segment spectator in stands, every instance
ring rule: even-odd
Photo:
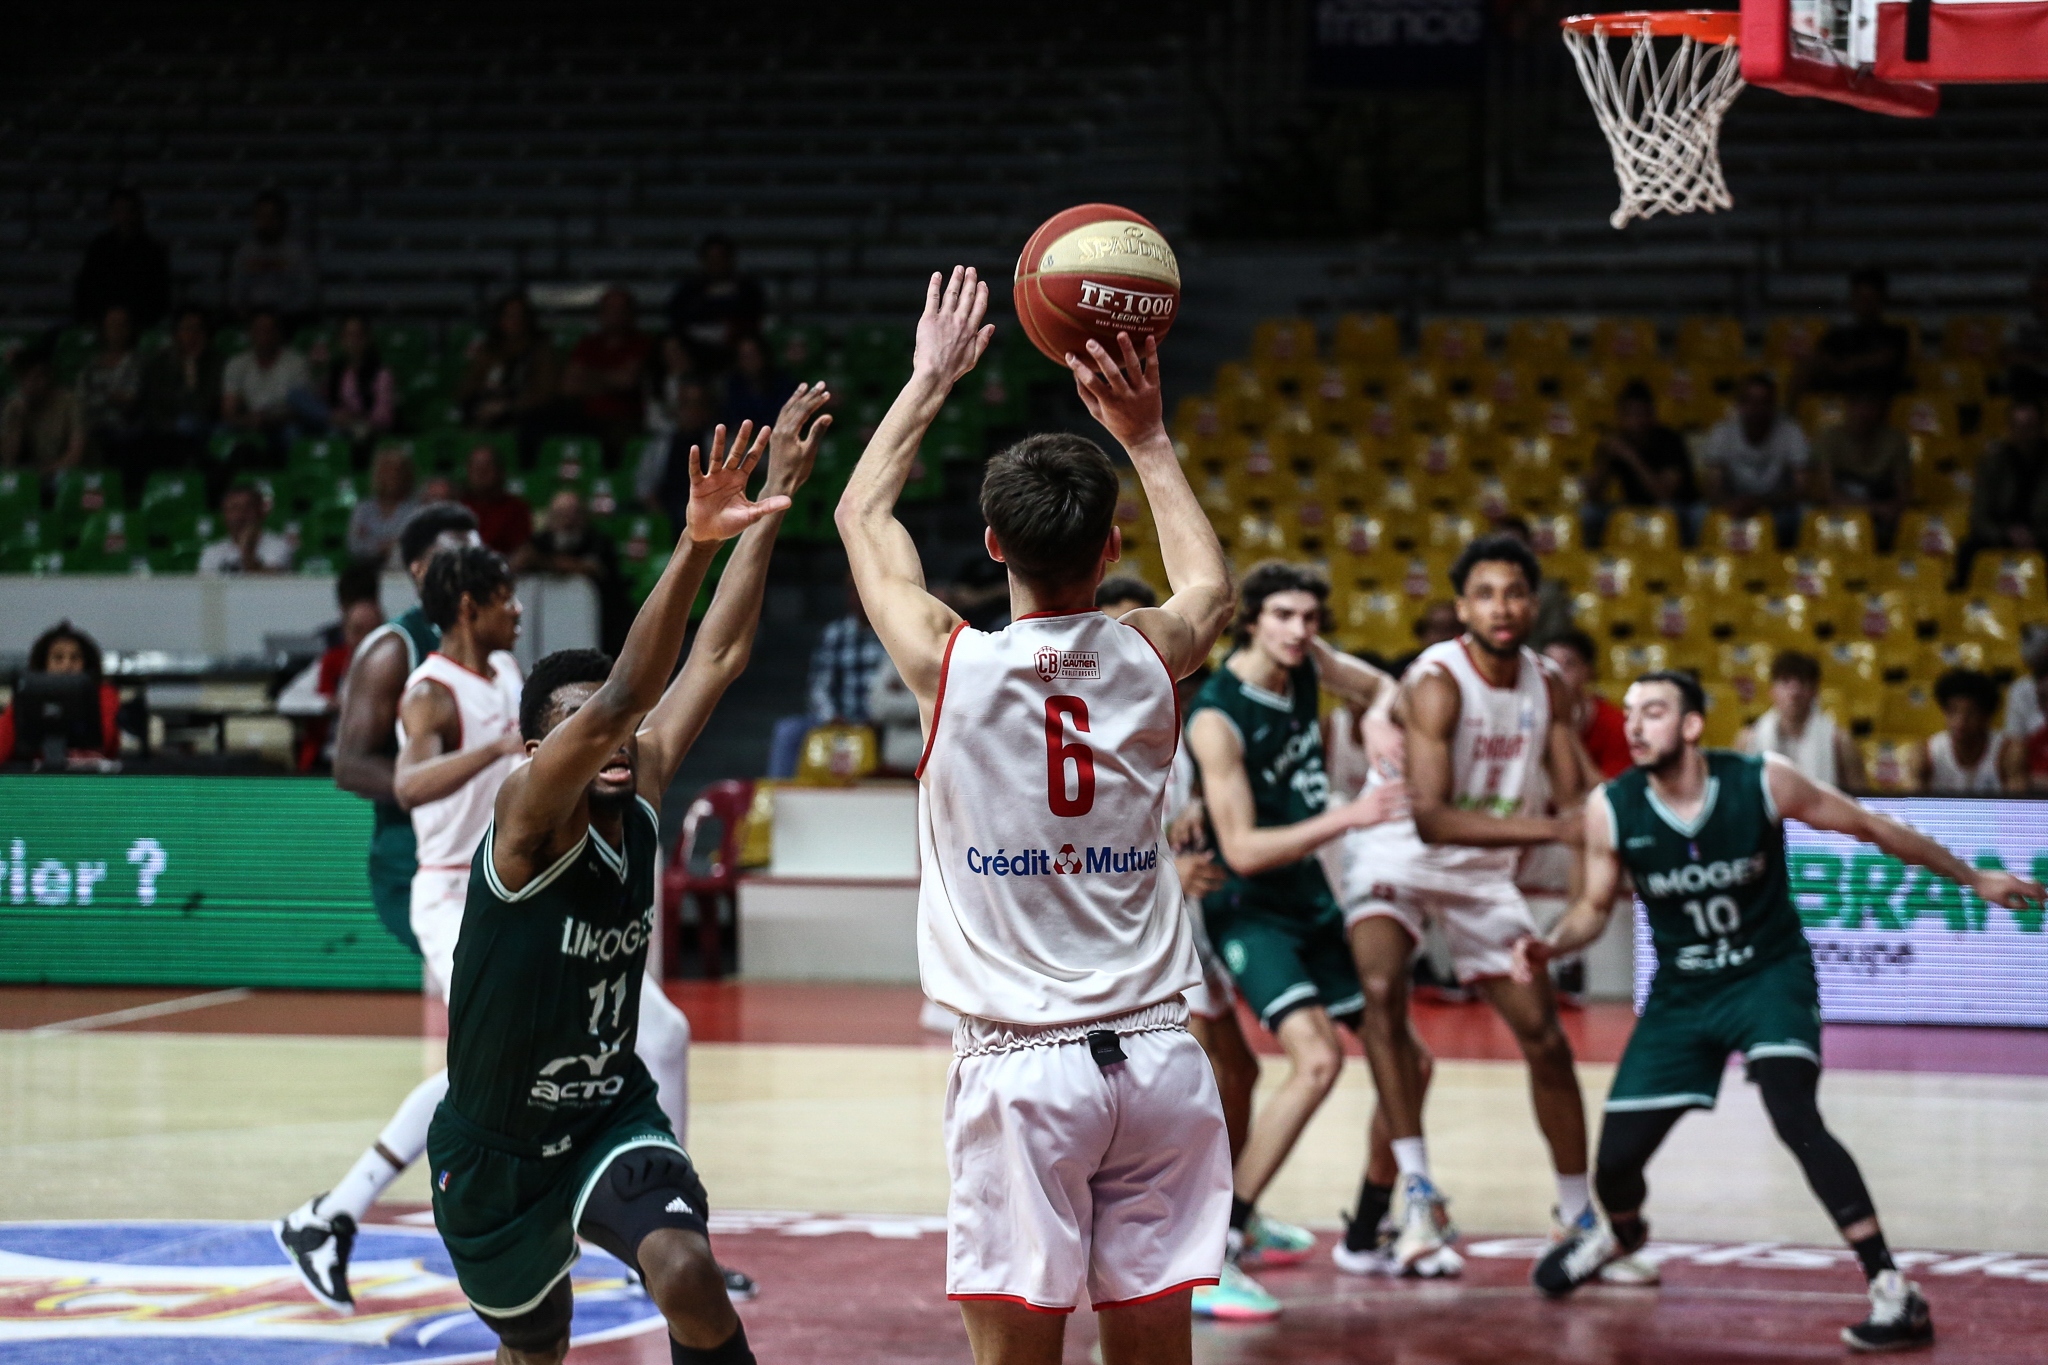
[[[1874,383],[1895,394],[1910,386],[1911,334],[1905,326],[1885,321],[1883,314],[1888,300],[1888,277],[1882,269],[1864,266],[1849,276],[1851,322],[1831,326],[1820,338],[1801,375],[1798,392],[1815,391],[1845,392],[1855,387]]]
[[[1779,407],[1776,379],[1766,371],[1757,371],[1743,378],[1737,390],[1736,410],[1708,432],[1701,451],[1701,468],[1709,501],[1734,516],[1771,515],[1780,546],[1796,544],[1800,500],[1811,459],[1808,442],[1797,422]]]
[[[603,649],[614,653],[623,641],[633,615],[613,538],[594,524],[584,498],[572,488],[557,490],[547,507],[541,525],[511,559],[513,570],[519,574],[544,573],[582,576],[590,580],[599,598]]]
[[[765,345],[757,336],[747,335],[737,339],[733,349],[733,367],[722,379],[722,419],[730,430],[736,430],[740,422],[750,420],[758,427],[774,423],[793,385],[786,375],[771,364]]]
[[[813,724],[865,724],[869,722],[868,701],[874,673],[887,659],[849,574],[846,585],[847,613],[825,627],[811,658],[808,679],[808,717]]]
[[[382,362],[366,319],[358,313],[344,317],[338,336],[339,357],[326,382],[325,402],[330,429],[360,443],[391,431],[395,420],[396,382],[392,371]]]
[[[1958,572],[1966,581],[1970,557],[1982,550],[2048,549],[2048,473],[2048,428],[2044,428],[2044,397],[2015,396],[2010,404],[2007,437],[1988,445],[1975,470],[1968,540],[1958,558]]]
[[[100,461],[126,466],[126,448],[139,431],[142,370],[132,318],[126,306],[112,305],[100,321],[100,346],[82,368],[77,386],[81,422],[84,426],[89,454]]]
[[[709,450],[713,425],[709,397],[704,385],[691,379],[676,385],[672,407],[667,416],[669,429],[661,439],[645,443],[635,474],[635,492],[645,504],[663,512],[675,527],[682,527],[689,494],[688,455],[692,445]]]
[[[457,401],[470,425],[491,430],[520,429],[531,423],[558,398],[561,381],[560,363],[551,343],[537,326],[529,302],[516,293],[501,300],[490,332],[469,358],[457,391]]]
[[[275,706],[279,714],[302,721],[297,742],[297,767],[302,774],[332,762],[331,718],[338,712],[340,686],[360,642],[386,620],[380,601],[380,567],[375,562],[359,562],[346,567],[337,577],[336,596],[342,617],[326,633],[330,640],[319,658],[300,673],[280,692]]]
[[[171,277],[168,253],[163,243],[146,232],[142,200],[134,189],[118,186],[107,195],[109,226],[91,240],[75,281],[73,293],[74,316],[83,323],[98,324],[111,306],[125,307],[138,331],[147,329],[163,318],[171,300]]]
[[[188,305],[176,311],[170,345],[151,358],[144,371],[141,406],[143,421],[155,438],[174,438],[187,444],[186,454],[195,455],[222,412],[223,362],[213,351],[207,319],[203,309]]]
[[[107,756],[120,753],[121,740],[116,718],[120,702],[116,688],[105,681],[102,653],[94,638],[65,620],[45,631],[34,642],[28,655],[28,673],[83,674],[98,682],[103,748],[92,752]],[[11,700],[0,714],[0,763],[12,759],[15,747],[15,709]]]
[[[430,474],[421,484],[419,490],[419,500],[424,504],[460,502],[460,496],[453,479],[448,474]]]
[[[1574,705],[1574,726],[1602,779],[1617,777],[1631,766],[1622,709],[1591,689],[1598,672],[1597,646],[1592,638],[1582,630],[1571,628],[1551,637],[1540,652],[1556,666]]]
[[[460,501],[476,516],[480,537],[486,546],[509,558],[525,545],[532,535],[532,512],[525,499],[507,489],[501,460],[496,448],[480,443],[471,450],[466,461],[466,480]]]
[[[251,236],[238,247],[231,261],[228,283],[228,302],[237,315],[253,320],[258,313],[268,311],[280,316],[293,329],[310,319],[317,304],[318,280],[314,262],[302,246],[288,236],[289,204],[281,193],[266,189],[254,200]]]
[[[2048,637],[2039,637],[2025,653],[2027,672],[2011,683],[2006,691],[2001,731],[2008,740],[2028,745],[2031,753],[2039,749],[2041,759],[2048,759],[2048,701]]]
[[[1866,378],[1850,391],[1843,424],[1823,430],[1815,441],[1812,461],[1817,502],[1840,507],[1862,507],[1870,511],[1879,550],[1890,552],[1897,526],[1909,498],[1911,479],[1911,451],[1906,436],[1888,422],[1894,396],[1883,384]]]
[[[1993,729],[2000,699],[1997,684],[1987,673],[1961,668],[1946,672],[1936,682],[1935,697],[1944,714],[1944,728],[1923,742],[1919,767],[1923,791],[1934,794],[1984,794],[2005,791],[2025,792],[2027,785],[2026,749]]]
[[[325,411],[313,387],[309,366],[303,353],[286,344],[282,318],[276,310],[264,307],[253,314],[248,327],[249,348],[228,360],[222,376],[222,422],[278,447],[299,429],[319,427]]]
[[[1559,577],[1546,573],[1538,590],[1536,616],[1531,629],[1531,637],[1537,639],[1553,639],[1572,628],[1572,587]],[[1492,525],[1494,531],[1510,535],[1521,541],[1533,551],[1538,551],[1529,523],[1522,517],[1510,514],[1493,518]]]
[[[1456,639],[1463,633],[1463,627],[1457,616],[1455,604],[1446,599],[1429,602],[1412,624],[1411,628],[1417,643],[1414,649],[1385,662],[1389,672],[1400,677],[1419,655],[1434,644]]]
[[[598,303],[598,327],[573,347],[562,381],[564,395],[576,401],[578,424],[613,447],[641,429],[644,416],[643,378],[654,347],[653,339],[637,326],[636,303],[629,291],[617,285],[606,288]]]
[[[2003,357],[2010,392],[2016,398],[2048,399],[2048,267],[2038,267],[2030,275],[2028,289],[2029,315],[2015,326],[2005,345]]]
[[[1678,514],[1681,534],[1689,545],[1696,537],[1703,513],[1689,453],[1681,436],[1657,421],[1654,396],[1648,385],[1638,380],[1626,384],[1616,398],[1616,426],[1603,434],[1594,451],[1593,465],[1586,482],[1588,540],[1599,541],[1613,506],[1669,508]]]
[[[11,469],[26,465],[46,479],[81,462],[85,452],[85,433],[75,392],[56,383],[53,351],[45,343],[21,347],[11,362],[17,386],[0,411],[0,468]]]
[[[415,472],[409,448],[401,443],[389,443],[377,449],[370,470],[371,497],[357,502],[351,513],[347,539],[349,554],[356,560],[396,569],[405,568],[398,560],[397,544],[405,522],[424,504],[415,495]]]
[[[703,239],[699,252],[700,270],[678,284],[667,306],[670,331],[687,342],[700,369],[709,373],[725,369],[741,336],[758,335],[766,309],[765,296],[759,282],[738,273],[736,249],[730,238],[714,232]]]
[[[1860,755],[1849,733],[1830,713],[1817,709],[1821,670],[1817,658],[1796,650],[1782,650],[1772,662],[1770,686],[1771,708],[1740,732],[1736,747],[1744,753],[1779,753],[1806,777],[1852,791],[1863,790],[1866,780]]]
[[[219,515],[224,537],[203,547],[196,567],[201,574],[254,574],[290,572],[293,564],[294,548],[284,536],[266,528],[267,506],[263,490],[251,482],[236,482],[223,493]]]

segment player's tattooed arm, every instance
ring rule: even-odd
[[[761,517],[740,536],[682,669],[638,729],[637,792],[657,808],[682,761],[695,742],[723,694],[746,669],[758,627],[767,571],[784,514],[776,512]],[[818,413],[832,398],[824,383],[800,385],[782,407],[771,429],[763,496],[793,497],[813,472],[818,444],[834,419]]]
[[[394,633],[384,635],[353,661],[346,677],[336,735],[334,773],[336,785],[367,800],[393,801],[394,758],[390,752],[399,705],[410,666],[405,642]]]
[[[1119,359],[1098,341],[1088,341],[1086,356],[1067,355],[1080,398],[1091,413],[1123,446],[1143,487],[1154,522],[1171,596],[1159,607],[1134,610],[1121,619],[1148,637],[1177,681],[1202,666],[1229,619],[1233,607],[1229,568],[1214,530],[1192,491],[1165,429],[1156,338],[1147,338],[1142,356],[1127,333],[1118,333]]]
[[[1203,792],[1219,851],[1228,867],[1243,877],[1304,859],[1322,845],[1352,829],[1379,823],[1405,810],[1405,790],[1398,784],[1381,784],[1356,800],[1291,825],[1258,827],[1254,796],[1244,767],[1243,746],[1236,730],[1218,711],[1206,709],[1197,712],[1188,727],[1187,741],[1200,769]]]
[[[1419,836],[1424,843],[1492,847],[1579,841],[1578,811],[1558,817],[1522,815],[1498,816],[1459,807],[1452,799],[1455,769],[1450,746],[1459,720],[1461,703],[1457,684],[1443,671],[1433,668],[1404,686],[1405,737],[1408,792]]]
[[[1513,945],[1511,974],[1515,980],[1526,983],[1552,958],[1572,954],[1600,937],[1609,922],[1624,873],[1614,842],[1604,790],[1596,788],[1586,803],[1584,822],[1584,849],[1574,901],[1547,935],[1525,935]]]
[[[498,875],[510,889],[517,890],[544,861],[565,851],[583,832],[565,827],[592,779],[617,758],[645,715],[655,707],[676,664],[696,596],[719,545],[765,516],[788,509],[786,495],[747,499],[746,484],[769,442],[769,430],[753,435],[752,423],[743,423],[728,448],[724,426],[717,427],[708,457],[693,445],[689,458],[690,495],[683,534],[671,559],[635,619],[605,682],[540,741],[529,745],[533,762],[514,769],[497,796],[493,855]]]
[[[461,750],[462,721],[456,701],[444,685],[425,678],[406,693],[399,710],[405,737],[393,769],[393,796],[400,807],[407,810],[451,796],[502,757],[523,752],[524,745],[516,728],[507,731],[492,743]]]
[[[834,514],[866,616],[907,686],[917,698],[925,728],[930,726],[947,641],[961,618],[928,591],[914,541],[894,512],[926,431],[937,416],[952,386],[978,363],[994,334],[993,324],[984,324],[989,290],[972,268],[955,267],[949,278],[934,272],[917,328],[912,376],[886,413],[855,468]]]
[[[1781,816],[1871,844],[1899,860],[1923,867],[1970,890],[1988,902],[2012,909],[2042,906],[2048,894],[2039,883],[1996,869],[1971,868],[1943,845],[1900,822],[1866,807],[1831,785],[1808,778],[1778,754],[1765,755],[1765,778],[1771,798]]]

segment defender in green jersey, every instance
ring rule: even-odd
[[[660,800],[719,697],[746,665],[775,533],[830,418],[818,418],[803,442],[781,432],[760,501],[748,501],[745,487],[771,436],[743,423],[729,451],[720,426],[706,461],[692,448],[686,533],[631,629],[615,664],[597,651],[562,651],[539,660],[525,685],[520,720],[531,761],[507,776],[472,874],[450,990],[449,1089],[428,1133],[436,1221],[467,1299],[500,1338],[499,1361],[560,1361],[567,1349],[573,1307],[568,1278],[580,1234],[632,1266],[669,1323],[672,1359],[697,1365],[737,1365],[754,1360],[708,1242],[706,1192],[655,1099],[655,1084],[634,1052],[641,986],[654,921]],[[691,605],[722,541],[745,531],[679,677],[663,691],[688,629]],[[801,391],[784,413],[810,395],[806,417],[827,399],[822,386]]]
[[[1694,676],[1660,671],[1637,680],[1625,697],[1632,770],[1604,785],[1587,807],[1585,875],[1581,895],[1545,939],[1525,938],[1516,946],[1516,976],[1533,975],[1549,957],[1577,950],[1600,936],[1624,870],[1631,874],[1648,916],[1659,963],[1648,1000],[1615,1075],[1596,1161],[1595,1187],[1609,1224],[1579,1227],[1538,1262],[1534,1282],[1548,1295],[1566,1294],[1647,1239],[1644,1167],[1677,1120],[1690,1108],[1713,1107],[1727,1056],[1741,1051],[1781,1140],[1790,1148],[1869,1278],[1871,1315],[1841,1333],[1847,1346],[1866,1351],[1908,1349],[1933,1341],[1928,1305],[1895,1268],[1858,1167],[1821,1119],[1815,1098],[1820,1071],[1820,1014],[1813,962],[1788,889],[1782,821],[1787,818],[1849,836],[1968,887],[1986,900],[2013,909],[2042,903],[2043,887],[2001,871],[1972,869],[1936,842],[1803,775],[1781,758],[1701,750],[1706,700]]]
[[[1392,697],[1392,680],[1378,670],[1329,648],[1318,636],[1329,587],[1316,573],[1286,564],[1266,564],[1248,574],[1241,588],[1235,651],[1205,684],[1190,709],[1186,740],[1200,770],[1203,796],[1226,881],[1202,901],[1207,928],[1244,997],[1285,1049],[1290,1069],[1278,1092],[1256,1113],[1234,1167],[1233,1258],[1253,1220],[1253,1206],[1334,1084],[1343,1063],[1336,1022],[1356,1025],[1366,1003],[1335,901],[1314,850],[1350,829],[1365,828],[1405,812],[1405,788],[1398,783],[1375,787],[1357,800],[1329,809],[1319,701],[1325,686],[1361,714]]]

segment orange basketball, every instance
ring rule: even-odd
[[[1174,253],[1156,227],[1144,217],[1120,206],[1096,203],[1072,207],[1046,221],[1029,238],[1019,258],[1012,287],[1019,324],[1036,348],[1061,366],[1067,353],[1085,356],[1085,343],[1092,337],[1117,355],[1116,334],[1126,331],[1142,350],[1145,338],[1163,339],[1172,325],[1180,304],[1180,278]]]

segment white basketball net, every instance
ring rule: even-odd
[[[1732,208],[1718,155],[1718,135],[1724,114],[1742,89],[1738,43],[1703,44],[1690,37],[1679,37],[1669,61],[1660,66],[1654,40],[1646,31],[1610,34],[1598,28],[1588,35],[1568,28],[1563,35],[1609,144],[1622,196],[1609,222],[1618,230],[1635,218]]]

